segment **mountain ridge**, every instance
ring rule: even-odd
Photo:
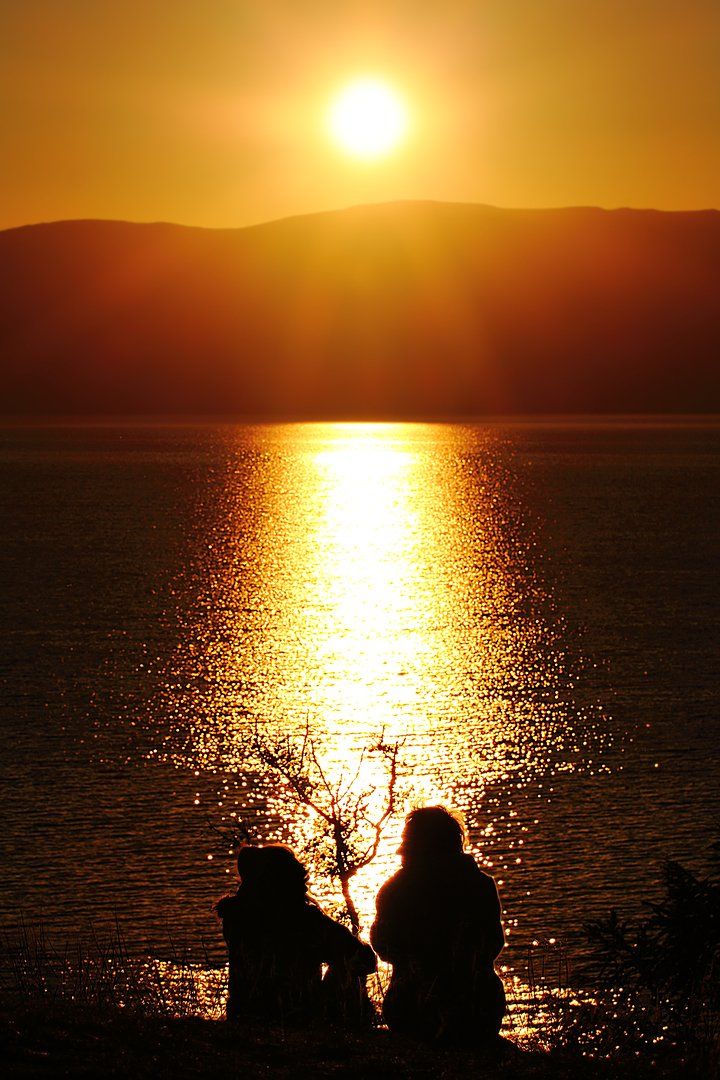
[[[299,220],[307,220],[346,215],[359,212],[397,208],[430,208],[437,207],[464,210],[474,210],[512,215],[539,215],[584,213],[588,212],[606,215],[620,215],[625,214],[676,217],[720,216],[720,207],[706,207],[690,209],[661,209],[650,207],[616,206],[606,207],[595,204],[573,204],[565,206],[523,207],[506,207],[488,203],[427,199],[398,199],[377,202],[357,203],[338,208],[316,211],[300,212],[242,225],[208,226],[158,219],[143,221],[120,218],[64,218],[19,224],[2,228],[0,234],[51,226],[104,224],[146,227],[159,226],[213,233],[236,233],[276,226]]]
[[[719,411],[720,212],[587,207],[516,210],[472,204],[414,201],[361,205],[223,230],[155,222],[84,219],[18,226],[0,232],[0,359],[4,370],[2,414],[223,414],[284,419],[457,417],[472,414]]]

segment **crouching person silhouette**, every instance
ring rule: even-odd
[[[259,847],[247,846],[240,850],[237,861],[240,883],[236,894],[223,899],[216,905],[229,953],[228,1021],[247,1017],[285,1023],[308,1023],[323,1016],[350,1023],[361,1022],[367,1015],[366,975],[376,970],[376,959],[372,949],[352,935],[345,927],[329,918],[307,893],[307,871],[289,848],[276,844]],[[323,965],[329,966],[323,979]]]
[[[377,897],[377,915],[369,936],[378,955],[392,964],[392,975],[383,1006],[383,1017],[392,1031],[445,1044],[487,1044],[496,1040],[505,1010],[505,991],[493,965],[504,944],[499,898],[493,879],[480,870],[472,856],[464,853],[465,834],[459,819],[441,806],[413,810],[406,819],[401,848],[402,868],[383,885]]]

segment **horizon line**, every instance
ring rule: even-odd
[[[703,215],[720,213],[720,207],[704,207],[673,209],[662,209],[657,207],[620,205],[609,207],[596,204],[575,204],[534,207],[499,206],[494,204],[461,200],[403,198],[350,204],[332,208],[294,213],[275,218],[264,219],[240,225],[224,225],[218,226],[194,224],[166,219],[139,219],[104,217],[86,217],[45,219],[0,227],[0,233],[53,225],[82,224],[119,224],[145,226],[162,226],[211,232],[240,232],[310,218],[344,214],[362,210],[395,207],[449,207],[491,211],[503,214],[542,214],[564,212],[592,212],[606,214],[630,213],[637,214],[678,215]]]
[[[113,413],[78,413],[53,415],[48,413],[0,414],[0,429],[31,427],[45,428],[66,427],[112,427],[121,426],[144,427],[166,426],[172,427],[229,426],[287,426],[291,425],[318,426],[338,425],[347,426],[400,426],[484,424],[549,425],[632,424],[648,426],[692,425],[697,426],[720,424],[720,412],[613,412],[489,413],[408,417],[370,416],[365,417],[345,416],[305,418],[231,414]]]

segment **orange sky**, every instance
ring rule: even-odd
[[[97,217],[232,226],[361,202],[403,198],[446,199],[528,207],[585,204],[692,208],[720,206],[720,3],[716,0],[385,0],[373,3],[306,0],[0,0],[0,227],[60,218]],[[327,138],[324,113],[334,92],[355,75],[370,72],[385,77],[403,93],[411,110],[412,133],[402,150],[381,161],[362,163],[344,156]]]

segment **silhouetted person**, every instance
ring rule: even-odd
[[[280,844],[260,847],[246,846],[240,850],[237,864],[241,882],[236,894],[222,899],[217,906],[229,952],[229,990],[226,1015],[230,1021],[246,1016],[281,1022],[306,1022],[322,1015],[330,1015],[333,1019],[358,1021],[366,1004],[365,976],[376,969],[376,959],[370,946],[358,940],[345,927],[329,918],[308,895],[306,870],[290,849]],[[324,981],[321,965],[329,965]]]
[[[392,964],[392,974],[382,1013],[391,1030],[424,1039],[445,1043],[483,1043],[496,1039],[505,1010],[504,988],[493,965],[504,944],[500,905],[494,880],[480,869],[471,855],[464,853],[464,829],[458,820],[441,806],[414,810],[406,819],[401,849],[402,868],[382,886],[377,898],[377,913],[370,939],[378,955]]]

